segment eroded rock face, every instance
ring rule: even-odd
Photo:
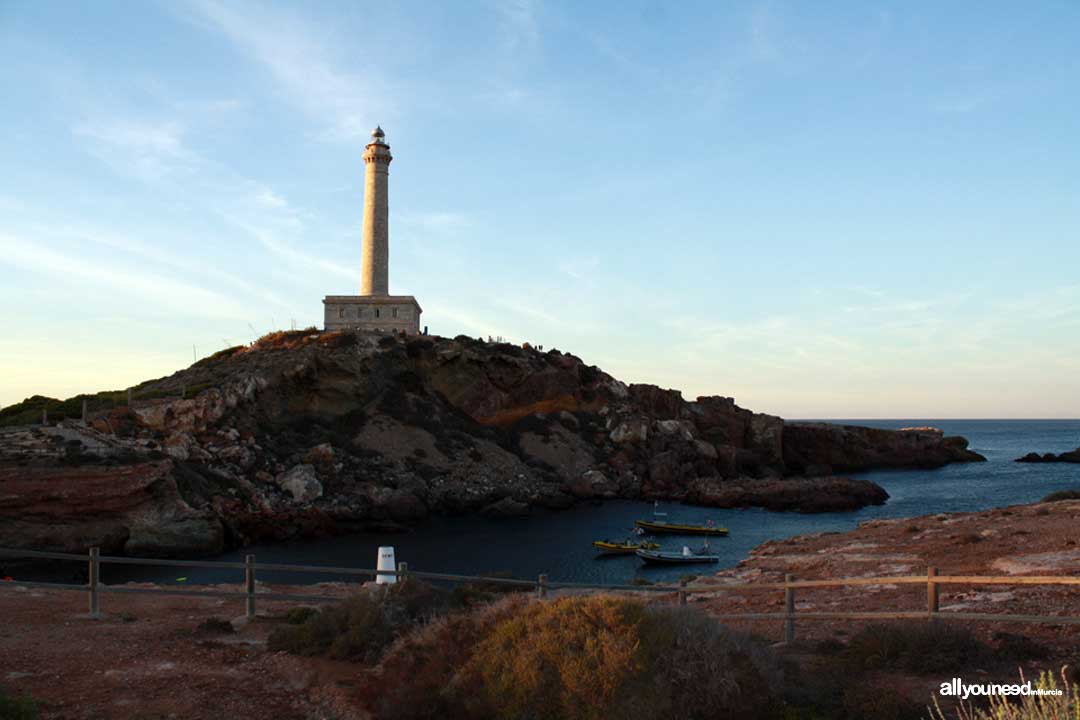
[[[787,424],[780,418],[739,408],[730,397],[700,397],[688,403],[678,391],[623,383],[569,354],[458,338],[390,337],[369,333],[276,333],[250,347],[229,349],[177,373],[133,388],[134,404],[93,412],[87,427],[72,421],[52,427],[0,428],[0,544],[71,549],[96,544],[118,553],[207,554],[260,539],[411,525],[433,514],[474,513],[514,515],[533,507],[562,508],[581,498],[677,498],[726,507],[751,505],[808,511],[855,508],[884,499],[879,487],[843,479],[782,480],[789,475],[825,475],[875,467],[930,467],[952,461],[978,459],[962,438],[945,438],[932,429],[898,432],[839,426]]]
[[[78,552],[97,545],[106,553],[166,556],[177,556],[219,553],[225,549],[223,525],[213,512],[193,507],[185,501],[178,486],[173,461],[163,460],[94,466],[71,464],[11,466],[0,467],[0,546]]]

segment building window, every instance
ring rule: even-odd
[[[395,318],[399,317],[398,316],[398,310],[397,308],[393,308],[392,311],[392,316]]]
[[[375,316],[376,318],[380,317],[380,310],[381,309],[377,308],[375,310]]]
[[[339,307],[338,310],[338,318],[342,320],[345,316],[345,308],[343,307]]]
[[[363,315],[362,309],[361,307],[357,307],[357,311],[356,315],[357,319],[362,319]]]

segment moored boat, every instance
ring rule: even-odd
[[[711,563],[719,562],[719,556],[709,554],[705,554],[701,551],[695,552],[684,546],[681,553],[641,549],[634,553],[647,564],[688,564]],[[707,552],[707,546],[701,550]]]
[[[656,533],[716,536],[727,536],[729,532],[727,528],[710,525],[700,525],[680,523],[672,523],[667,521],[649,520],[635,520],[635,526]]]
[[[593,547],[605,554],[632,554],[640,549],[646,549],[650,550],[659,549],[659,544],[646,541],[621,541],[599,540],[592,543]]]

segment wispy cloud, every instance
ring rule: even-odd
[[[358,268],[350,268],[298,250],[287,240],[281,237],[271,229],[235,216],[224,217],[230,224],[246,233],[255,240],[265,249],[294,266],[298,265],[311,269],[356,281],[359,276]]]
[[[67,281],[76,278],[99,287],[108,288],[110,292],[134,296],[144,302],[168,308],[175,312],[203,317],[240,319],[247,317],[246,309],[232,298],[200,286],[179,281],[170,276],[151,273],[143,270],[129,270],[60,252],[43,246],[26,238],[0,233],[0,262],[26,270],[58,276]]]
[[[264,67],[281,89],[284,97],[309,115],[329,122],[328,135],[336,139],[354,140],[367,134],[376,117],[383,121],[392,111],[391,93],[385,92],[376,79],[377,73],[346,69],[335,60],[326,42],[327,29],[314,27],[311,22],[294,14],[261,6],[200,0],[192,6],[200,19],[225,35],[242,53]]]
[[[73,133],[84,140],[86,149],[94,155],[116,169],[134,174],[145,179],[156,179],[179,172],[190,172],[195,156],[184,144],[184,129],[176,120],[150,121],[131,118],[115,118],[88,120],[76,124],[72,129]]]

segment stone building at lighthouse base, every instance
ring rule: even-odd
[[[327,331],[351,329],[369,330],[388,333],[420,334],[420,317],[422,310],[414,296],[408,295],[397,296],[393,295],[372,296],[368,295],[339,295],[324,297],[324,327]]]

